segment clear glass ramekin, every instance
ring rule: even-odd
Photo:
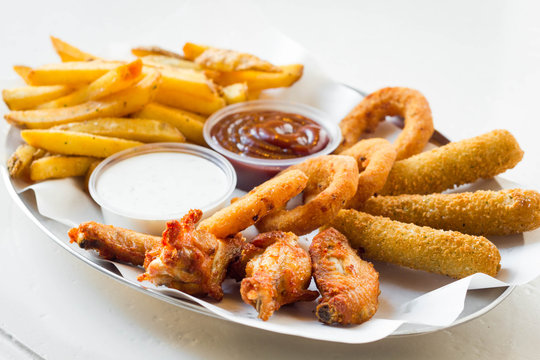
[[[317,156],[330,154],[337,148],[342,139],[341,132],[338,123],[330,119],[329,116],[320,110],[304,104],[280,100],[268,100],[256,100],[230,105],[212,114],[206,121],[203,130],[204,137],[208,145],[213,149],[226,157],[233,165],[236,171],[238,178],[238,187],[243,190],[249,191],[255,186],[269,179],[282,170],[292,165],[303,161],[308,158]],[[264,159],[252,157],[235,153],[224,148],[211,136],[211,131],[213,127],[225,117],[231,114],[246,111],[266,111],[268,110],[299,114],[311,119],[323,127],[329,137],[329,141],[326,147],[319,152],[306,156],[289,159]]]
[[[100,205],[105,222],[109,224],[149,234],[160,235],[166,227],[166,222],[173,219],[180,219],[187,211],[183,210],[163,218],[149,214],[139,213],[131,209],[121,208],[101,197],[97,189],[100,177],[106,170],[127,159],[146,154],[163,152],[168,153],[182,153],[200,157],[211,162],[224,172],[227,182],[225,191],[211,203],[199,208],[203,211],[203,218],[207,217],[227,205],[229,199],[236,186],[237,177],[233,167],[227,159],[214,151],[200,146],[182,143],[156,143],[144,145],[119,152],[107,158],[100,163],[93,172],[90,177],[88,186],[90,194],[94,200]],[[167,169],[163,169],[162,175],[167,176]],[[196,203],[190,208],[198,208]],[[185,176],[191,176],[187,172]]]

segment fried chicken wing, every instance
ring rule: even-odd
[[[77,228],[73,228],[69,231],[70,243],[76,242],[82,249],[94,249],[105,259],[122,261],[136,265],[143,265],[146,252],[160,245],[162,238],[109,225],[105,225],[94,222],[81,223]]]
[[[311,279],[311,262],[309,256],[297,243],[297,236],[292,233],[286,233],[277,231],[259,234],[253,241],[251,251],[256,254],[247,264],[245,270],[246,277],[241,281],[241,296],[245,303],[253,305],[259,314],[259,318],[265,321],[277,310],[283,305],[299,301],[313,301],[319,294],[315,291],[307,290]],[[266,247],[263,252],[259,251]]]
[[[163,238],[160,246],[153,249],[146,254],[144,265],[146,272],[139,277],[139,281],[147,280],[157,285],[164,285],[194,295],[208,295],[217,300],[221,300],[223,296],[221,285],[226,274],[227,267],[232,259],[239,254],[244,239],[240,233],[225,239],[220,239],[208,232],[196,229],[196,224],[202,216],[202,210],[191,210],[179,221],[174,220],[167,223],[167,228],[163,234]]]
[[[316,315],[321,322],[328,324],[338,323],[343,325],[352,324],[359,324],[368,320],[374,315],[378,308],[379,282],[379,275],[371,263],[362,260],[350,246],[346,237],[332,227],[323,231],[313,238],[309,251],[312,261],[313,275],[322,297],[316,311]]]

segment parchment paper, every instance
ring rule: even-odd
[[[242,302],[239,293],[239,285],[230,280],[224,282],[225,299],[218,303],[182,294],[175,290],[159,287],[158,291],[190,299],[223,318],[239,323],[276,332],[330,341],[350,343],[364,343],[374,341],[390,335],[402,324],[411,323],[442,327],[450,326],[462,311],[467,290],[524,284],[540,275],[540,229],[520,235],[490,238],[499,248],[502,258],[501,264],[502,268],[496,279],[483,274],[477,274],[458,281],[445,277],[376,262],[374,267],[379,271],[381,284],[380,307],[374,318],[362,325],[346,327],[325,326],[317,321],[313,313],[316,303],[300,303],[283,307],[266,322],[257,319],[255,310]],[[211,11],[194,2],[173,12],[157,24],[153,23],[140,28],[154,30],[141,32],[138,37],[122,43],[110,44],[97,55],[113,58],[128,58],[130,47],[141,45],[157,45],[177,51],[185,41],[196,42],[248,51],[278,64],[302,62],[306,66],[303,78],[291,88],[272,91],[265,96],[291,100],[309,104],[329,113],[335,121],[339,121],[361,98],[357,93],[329,79],[318,66],[316,61],[299,45],[274,29],[253,11],[253,16],[240,19],[234,9],[238,6],[250,7],[249,3],[242,1],[231,1],[224,3],[215,3]],[[83,190],[79,179],[63,179],[30,184],[15,180],[14,186],[18,192],[33,191],[41,214],[70,227],[89,220],[103,221],[99,208]],[[454,191],[510,188],[518,186],[498,178],[463,187]],[[12,130],[6,140],[4,160],[20,141],[17,130]],[[124,277],[135,282],[142,269],[116,264]],[[397,127],[384,123],[373,136],[384,136],[392,140],[398,132]],[[310,236],[303,236],[301,242],[305,248],[309,245]],[[156,288],[146,282],[145,287]],[[313,282],[310,288],[315,289]],[[108,43],[103,39],[102,44]]]

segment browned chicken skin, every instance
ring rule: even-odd
[[[146,272],[139,277],[139,281],[148,280],[157,285],[165,285],[193,295],[208,295],[217,300],[221,300],[223,296],[221,285],[226,274],[227,267],[231,260],[239,254],[244,239],[240,233],[226,239],[219,239],[214,235],[208,232],[196,229],[196,224],[202,216],[202,210],[191,210],[188,214],[183,217],[180,222],[175,220],[167,223],[167,228],[163,234],[161,245],[147,252],[144,264]]]
[[[310,248],[310,253],[313,265],[313,275],[322,297],[316,311],[316,315],[321,322],[329,324],[360,324],[370,319],[376,312],[378,305],[379,286],[378,273],[369,262],[362,260],[350,246],[345,236],[333,228],[329,228],[313,238]]]
[[[217,300],[221,299],[223,295],[221,284],[226,274],[227,267],[232,259],[240,253],[242,244],[244,240],[240,233],[226,239],[219,239],[211,233],[195,229],[195,225],[202,216],[201,210],[192,210],[179,221],[174,220],[169,222],[162,238],[140,233],[134,231],[96,223],[92,222],[84,223],[68,231],[72,242],[77,242],[81,248],[97,250],[101,256],[107,259],[121,261],[144,266],[146,272],[139,277],[139,281],[148,280],[157,285],[163,285],[183,291],[189,294],[201,296],[208,295]]]
[[[266,321],[277,310],[283,305],[299,301],[313,301],[319,294],[315,291],[307,290],[311,279],[311,262],[309,256],[297,243],[297,236],[292,233],[286,233],[277,231],[259,234],[249,246],[245,248],[244,257],[253,256],[244,269],[246,277],[241,281],[241,296],[245,303],[253,305],[259,314],[259,318]]]
[[[161,238],[156,236],[140,233],[130,230],[116,227],[109,225],[105,225],[94,222],[81,223],[77,228],[73,228],[69,231],[70,243],[76,242],[82,248],[87,250],[92,249],[96,250],[103,258],[111,260],[117,260],[123,262],[131,263],[135,265],[143,265],[146,252],[158,246],[161,242]]]

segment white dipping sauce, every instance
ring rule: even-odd
[[[212,162],[201,157],[194,155],[175,152],[157,152],[135,156],[121,161],[104,170],[97,180],[96,189],[98,196],[113,208],[124,213],[141,216],[148,219],[155,219],[170,218],[186,212],[190,209],[202,209],[214,203],[228,191],[228,182],[225,172]]]

